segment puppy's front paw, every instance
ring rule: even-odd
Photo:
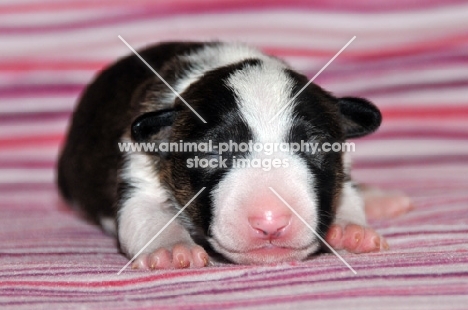
[[[209,262],[209,257],[205,250],[201,246],[192,244],[180,243],[170,248],[160,248],[150,253],[145,253],[138,256],[132,264],[132,269],[171,269],[194,268],[199,268],[208,266]]]
[[[336,250],[345,250],[352,253],[360,253],[377,252],[383,249],[388,249],[389,247],[385,239],[372,229],[364,226],[353,224],[342,225],[340,224],[333,224],[330,228],[325,238],[326,242],[333,248]]]

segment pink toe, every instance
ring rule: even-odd
[[[173,267],[178,269],[182,268],[186,268],[190,267],[191,263],[191,259],[192,257],[190,249],[185,245],[181,244],[178,244],[173,247],[172,251],[172,255]]]
[[[172,258],[170,253],[167,249],[163,248],[160,248],[151,254],[149,258],[149,265],[151,269],[168,269],[172,267]]]
[[[357,225],[353,224],[350,224],[345,227],[344,231],[343,240],[343,245],[346,250],[350,252],[356,253],[356,252],[363,240],[364,236],[364,230],[362,226]]]
[[[148,259],[148,255],[146,254],[141,254],[135,259],[131,265],[131,268],[134,269],[141,269],[146,270],[144,269],[149,269]]]
[[[341,250],[343,248],[342,244],[342,240],[343,232],[341,226],[333,224],[330,228],[328,232],[325,237],[325,241],[333,248],[337,250]]]
[[[208,266],[209,262],[209,258],[206,252],[202,247],[197,245],[192,248],[191,251],[192,256],[193,266],[199,268]]]
[[[364,228],[364,233],[365,231],[364,237],[360,245],[356,250],[356,253],[365,253],[379,251],[381,246],[381,238],[379,234],[377,233],[372,229],[368,228]]]

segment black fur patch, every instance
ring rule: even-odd
[[[347,138],[353,138],[360,137],[372,133],[380,126],[382,118],[380,111],[372,103],[367,100],[362,98],[346,97],[339,99],[340,112],[342,116],[342,125]]]
[[[295,120],[290,132],[289,138],[289,142],[294,142],[309,141],[312,143],[319,143],[319,148],[326,142],[331,143],[344,141],[343,133],[340,124],[340,117],[337,105],[337,99],[335,98],[315,84],[311,84],[296,97],[294,108],[294,114]],[[334,218],[337,200],[339,193],[338,189],[342,187],[343,178],[342,153],[319,151],[314,154],[311,152],[300,152],[298,155],[305,161],[310,172],[314,177],[314,187],[312,191],[317,193],[318,197],[318,207],[319,219],[318,232],[322,237],[326,233]],[[288,71],[289,75],[296,83],[292,91],[293,95],[297,94],[308,81],[306,77],[299,74],[293,71]]]

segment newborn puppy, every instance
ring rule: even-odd
[[[85,91],[75,111],[58,167],[58,184],[64,198],[102,226],[105,230],[116,234],[123,252],[130,258],[137,254],[200,190],[205,188],[187,207],[143,252],[135,261],[133,266],[143,268],[168,268],[203,267],[209,263],[208,251],[215,252],[233,263],[246,264],[274,263],[304,259],[322,247],[320,239],[299,218],[304,219],[317,234],[325,238],[332,247],[357,253],[376,251],[387,246],[385,240],[366,225],[363,194],[350,178],[350,166],[346,151],[337,147],[347,139],[363,136],[377,130],[381,121],[381,114],[373,104],[364,99],[348,97],[338,99],[313,83],[302,89],[308,82],[307,77],[294,71],[280,60],[243,45],[214,42],[206,43],[191,43],[174,42],[158,44],[139,53],[181,97],[176,96],[137,56],[126,57],[100,73]],[[232,144],[244,142],[259,145],[303,145],[300,150],[276,149],[270,152],[236,148]],[[164,144],[182,144],[187,142],[198,144],[209,143],[215,147],[179,151],[163,149]],[[156,146],[158,150],[122,151],[122,146],[134,142]],[[400,210],[407,208],[408,201],[389,201]],[[305,150],[305,145],[317,145],[319,150]]]

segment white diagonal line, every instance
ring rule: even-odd
[[[153,73],[182,101],[196,116],[201,119],[203,123],[207,123],[187,102],[179,95],[177,91],[176,91],[159,75],[157,71],[152,68],[141,56],[138,52],[134,49],[119,35],[118,38],[136,55]]]
[[[124,270],[153,242],[176,218],[193,202],[196,198],[206,187],[203,187],[194,197],[188,201],[184,207],[171,218],[165,226],[161,228],[157,234],[149,240],[143,248],[136,254],[134,256],[116,275],[120,275],[122,272]]]
[[[328,67],[330,63],[334,61],[343,51],[348,46],[349,46],[356,37],[357,36],[353,36],[353,37],[346,45],[342,47],[340,51],[338,51],[332,59],[330,59],[320,71],[316,73],[316,75],[311,79],[309,81],[302,89],[297,92],[295,96],[286,103],[270,120],[269,122],[271,123],[290,103],[309,85]]]
[[[268,188],[287,206],[304,224],[316,235],[316,237],[322,241],[346,266],[355,274],[357,274],[357,272],[335,251],[318,233],[300,216],[283,198],[271,187]]]

